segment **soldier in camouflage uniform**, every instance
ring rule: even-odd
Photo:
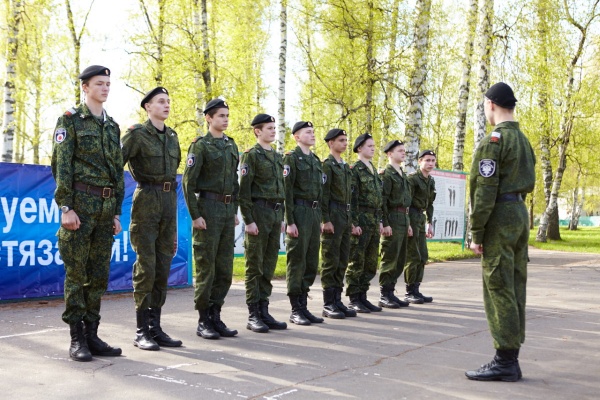
[[[341,295],[343,291],[343,281],[348,262],[350,250],[350,239],[352,228],[352,219],[350,211],[351,196],[352,174],[350,167],[342,158],[342,154],[346,151],[348,140],[346,132],[341,129],[330,129],[325,138],[330,150],[330,155],[323,163],[324,182],[323,189],[323,200],[321,206],[322,213],[323,231],[321,237],[321,281],[323,289],[324,307],[322,314],[325,317],[334,318],[356,317],[356,311],[348,308],[341,302]]]
[[[64,296],[66,305],[62,318],[70,327],[71,343],[69,351],[71,358],[76,361],[91,361],[92,355],[119,356],[122,349],[111,347],[97,336],[100,317],[101,298],[108,286],[113,237],[121,232],[120,215],[124,194],[123,165],[120,144],[120,130],[118,124],[102,109],[110,89],[110,70],[102,66],[94,65],[87,68],[78,76],[85,96],[84,103],[68,111],[58,119],[54,135],[52,158],[52,172],[56,183],[55,200],[62,210],[61,226],[57,234],[59,250],[65,266]]]
[[[382,213],[383,235],[381,253],[381,262],[379,279],[380,283],[380,294],[379,306],[389,308],[407,307],[409,303],[395,296],[395,285],[404,268],[406,257],[408,237],[413,235],[409,223],[408,212],[411,201],[410,189],[407,177],[400,165],[404,161],[406,153],[403,143],[397,140],[392,140],[382,149],[388,156],[389,162],[385,169],[379,173],[383,182],[382,205]]]
[[[496,127],[493,132],[482,139],[473,157],[470,179],[471,221],[472,242],[470,247],[477,254],[482,255],[483,295],[486,314],[496,353],[492,361],[477,370],[465,372],[468,379],[490,381],[488,380],[518,381],[522,376],[518,360],[519,350],[525,339],[525,311],[529,229],[527,208],[524,203],[525,194],[533,192],[535,181],[535,155],[529,141],[519,128],[519,124],[514,119],[514,108],[517,102],[511,87],[501,82],[492,86],[486,93],[484,108],[488,122]]]
[[[251,124],[258,143],[243,153],[241,161],[240,197],[239,202],[242,216],[245,223],[245,249],[246,269],[245,273],[246,301],[249,311],[249,319],[246,328],[256,332],[266,332],[270,329],[287,329],[287,323],[274,320],[268,310],[269,300],[272,290],[271,282],[277,263],[280,245],[280,238],[283,231],[283,204],[285,197],[282,156],[272,149],[271,144],[276,138],[275,118],[266,114],[259,114],[253,120]]]
[[[432,150],[422,150],[418,158],[419,167],[416,172],[409,175],[408,179],[412,196],[409,212],[410,224],[413,234],[409,237],[407,247],[407,262],[403,272],[406,285],[406,291],[405,300],[414,304],[420,304],[432,302],[432,297],[423,295],[420,291],[420,285],[423,279],[425,265],[428,260],[428,252],[426,239],[433,237],[432,219],[434,210],[433,205],[436,195],[435,182],[430,173],[435,167],[436,155]]]
[[[371,135],[366,133],[357,137],[353,149],[358,155],[359,160],[352,167],[352,200],[351,205],[353,225],[351,242],[350,261],[346,272],[347,286],[346,294],[350,297],[349,307],[360,313],[380,312],[381,308],[370,303],[367,298],[367,292],[369,288],[371,279],[376,275],[380,240],[380,235],[384,232],[381,222],[382,192],[382,183],[378,174],[371,162],[375,149],[375,145]]]
[[[197,335],[207,339],[217,339],[221,336],[230,337],[237,335],[237,330],[229,329],[221,319],[221,307],[232,283],[235,227],[238,223],[237,215],[239,186],[237,170],[239,155],[235,141],[223,133],[228,126],[229,108],[225,101],[217,98],[208,102],[204,111],[205,117],[209,125],[209,132],[204,136],[195,138],[188,149],[187,163],[182,182],[187,206],[193,221],[193,242],[196,273],[195,307],[199,314]]]
[[[284,176],[286,197],[285,204],[287,259],[287,290],[292,310],[289,321],[299,325],[309,325],[313,323],[320,323],[324,320],[313,315],[307,308],[308,292],[316,277],[318,270],[319,256],[322,189],[324,177],[320,160],[309,148],[315,144],[314,130],[312,122],[300,121],[293,126],[292,133],[298,145],[293,151],[287,152],[284,158]]]
[[[170,112],[170,101],[168,91],[163,87],[157,87],[147,93],[141,102],[141,107],[148,113],[148,120],[142,124],[136,124],[130,127],[122,139],[123,163],[129,163],[129,170],[138,184],[133,196],[130,229],[131,244],[137,255],[133,268],[133,283],[136,312],[137,330],[134,345],[143,350],[158,350],[159,346],[178,347],[182,345],[181,340],[174,340],[162,330],[160,323],[162,307],[166,299],[169,273],[177,238],[177,169],[181,160],[180,146],[176,132],[164,124]]]

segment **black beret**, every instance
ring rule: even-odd
[[[404,143],[398,140],[393,140],[389,142],[388,142],[384,148],[383,147],[383,152],[386,153],[392,150],[396,147],[400,145],[403,145]]]
[[[420,159],[425,156],[430,155],[436,157],[436,155],[434,151],[430,150],[424,150],[419,153],[418,159]]]
[[[169,94],[166,88],[162,87],[159,86],[146,93],[144,97],[141,102],[141,107],[144,108],[144,105],[152,100],[153,97],[159,94],[165,94],[169,95]]]
[[[293,125],[292,134],[294,134],[299,130],[308,127],[313,127],[313,126],[312,122],[308,121],[300,121]]]
[[[490,87],[485,94],[485,96],[494,103],[502,107],[511,109],[515,107],[517,100],[514,95],[512,88],[504,82],[498,82]]]
[[[324,139],[327,142],[341,135],[347,136],[345,130],[335,128],[328,131],[328,132]]]
[[[251,123],[251,126],[254,126],[260,124],[266,123],[275,122],[275,118],[267,114],[259,114],[254,117],[254,118]]]
[[[107,68],[103,66],[97,65],[93,65],[86,68],[79,74],[78,79],[83,80],[91,78],[91,77],[99,75],[104,76],[110,76],[110,69]]]
[[[363,145],[363,143],[372,138],[372,136],[368,133],[364,133],[356,138],[353,148],[353,152],[357,153],[358,152],[358,148]]]
[[[228,104],[223,100],[218,98],[216,98],[211,100],[206,104],[205,110],[204,108],[203,113],[206,114],[212,109],[217,108],[229,108]]]

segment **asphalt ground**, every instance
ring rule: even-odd
[[[231,328],[239,329],[239,336],[211,341],[196,337],[197,314],[193,309],[193,289],[170,290],[163,311],[163,329],[173,337],[184,341],[184,347],[153,352],[140,350],[132,345],[135,332],[135,312],[131,294],[105,295],[99,334],[105,341],[124,350],[121,358],[97,357],[89,363],[73,362],[68,356],[69,330],[60,318],[63,308],[62,300],[0,304],[0,399],[167,399],[191,398],[214,399],[600,399],[600,255],[542,251],[531,249],[530,256],[527,307],[527,338],[519,356],[524,378],[517,383],[468,381],[463,372],[489,362],[494,352],[483,309],[479,260],[428,264],[420,291],[435,298],[433,303],[370,314],[303,327],[290,324],[287,330],[258,334],[245,329],[247,315],[243,282],[233,283],[221,316]],[[270,308],[276,319],[287,320],[290,308],[285,292],[285,282],[276,280]],[[322,303],[320,284],[316,282],[310,294],[309,309],[320,314]],[[369,299],[376,300],[379,287],[375,284],[370,288]]]

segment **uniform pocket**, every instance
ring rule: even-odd
[[[493,290],[499,289],[504,287],[506,282],[505,283],[504,275],[502,269],[500,265],[500,256],[483,256],[482,261],[483,277],[488,289]]]
[[[66,228],[62,227],[58,229],[56,236],[58,236],[61,241],[69,242],[72,241],[75,235],[75,231],[67,230]]]
[[[99,132],[93,131],[77,131],[77,150],[82,153],[89,154],[101,151],[102,148],[101,143],[101,138]]]

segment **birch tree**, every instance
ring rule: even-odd
[[[462,63],[462,73],[459,88],[455,135],[453,151],[452,168],[455,171],[464,171],[464,166],[463,160],[464,152],[464,147],[466,132],[466,122],[470,88],[470,82],[474,42],[474,38],[477,22],[477,0],[469,0],[469,7],[467,15],[466,36],[464,47],[464,55]]]
[[[560,134],[558,140],[559,144],[558,149],[558,165],[554,177],[549,202],[540,220],[540,223],[535,241],[542,242],[547,242],[547,232],[550,216],[558,209],[558,200],[564,172],[566,168],[568,151],[572,133],[575,114],[575,107],[574,96],[579,89],[575,83],[575,70],[583,54],[587,39],[590,26],[598,16],[597,6],[600,0],[594,0],[591,5],[590,10],[583,23],[580,23],[574,18],[569,7],[567,0],[563,0],[563,6],[566,19],[570,25],[579,32],[579,38],[576,50],[567,67],[567,76],[565,96],[562,103]]]
[[[278,127],[276,137],[276,148],[279,153],[283,154],[285,148],[286,128],[285,115],[286,117],[285,109],[286,103],[285,99],[286,93],[286,79],[287,57],[287,0],[281,0],[280,5],[280,37],[279,60],[278,103]]]
[[[405,137],[406,157],[405,165],[407,172],[413,172],[417,167],[417,158],[419,149],[422,130],[423,111],[425,99],[425,87],[427,72],[429,31],[431,0],[417,0],[416,8],[417,12],[414,31],[414,42],[413,69],[410,78],[408,100],[408,109],[406,115]]]
[[[74,69],[73,77],[75,77],[81,72],[80,65],[81,41],[84,34],[88,18],[93,6],[95,0],[91,1],[79,31],[77,30],[71,6],[71,0],[65,0],[65,4],[67,15],[68,26],[71,37],[71,43],[73,47]],[[74,93],[75,104],[80,104],[81,100],[81,94],[79,80],[75,78],[72,80]]]
[[[479,66],[478,73],[478,87],[477,100],[474,118],[474,150],[478,147],[480,141],[486,134],[486,119],[484,111],[484,95],[490,85],[489,77],[490,63],[493,41],[492,33],[493,25],[494,0],[481,0],[481,6],[479,12],[479,25],[477,35],[479,39],[477,46],[477,53]]]

